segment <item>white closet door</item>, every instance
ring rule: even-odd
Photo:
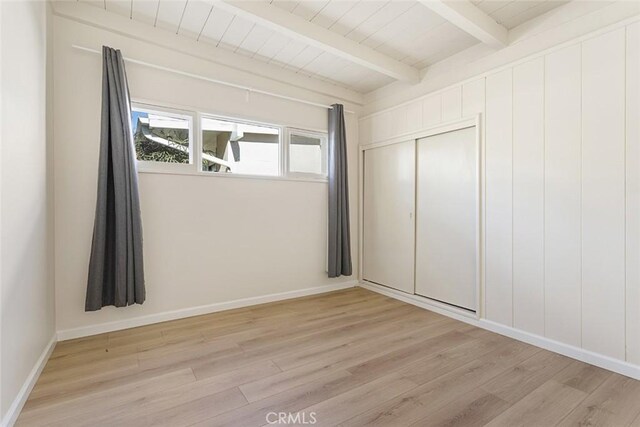
[[[415,140],[366,150],[364,154],[363,244],[363,279],[413,294],[414,290],[414,238],[415,222],[414,218],[415,202]]]
[[[418,140],[416,244],[416,294],[471,310],[476,311],[478,213],[478,155],[475,126]]]

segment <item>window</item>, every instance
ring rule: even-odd
[[[188,165],[192,163],[193,152],[192,145],[192,118],[188,115],[156,110],[151,110],[143,107],[133,106],[131,117],[137,161],[148,163],[156,162]]]
[[[327,135],[323,134],[297,130],[290,130],[288,141],[288,171],[292,174],[298,174],[322,176],[326,176],[327,170]]]
[[[201,121],[202,137],[202,171],[232,173],[254,175],[263,175],[278,176],[280,172],[280,128],[272,127],[204,117]]]
[[[312,180],[327,180],[327,133],[289,128],[276,125],[259,123],[142,104],[133,104],[131,115],[138,169],[142,172],[183,173],[192,174],[257,176]]]

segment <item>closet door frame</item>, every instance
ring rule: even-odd
[[[359,145],[358,161],[358,278],[360,282],[384,292],[390,293],[402,300],[415,305],[422,306],[436,312],[445,312],[462,319],[469,318],[477,320],[481,319],[484,313],[485,261],[484,250],[485,244],[485,161],[484,130],[482,124],[482,113],[477,115],[422,129],[418,131],[399,135],[372,143]],[[415,294],[415,282],[414,283],[414,295],[409,294],[369,282],[363,279],[363,248],[364,214],[363,210],[364,202],[364,155],[367,150],[408,141],[415,140],[416,155],[415,159],[417,168],[417,140],[423,138],[475,126],[477,159],[478,165],[477,172],[478,178],[477,182],[476,197],[478,208],[476,214],[477,219],[476,252],[477,261],[476,282],[476,313]],[[414,239],[414,281],[415,281],[415,250],[416,243]],[[414,228],[416,216],[414,212]]]

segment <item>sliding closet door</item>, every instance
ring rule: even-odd
[[[363,247],[363,279],[413,294],[414,290],[414,228],[415,192],[415,140],[366,150],[364,154]]]
[[[418,140],[416,244],[416,293],[436,300],[471,310],[476,311],[478,211],[478,155],[475,126]]]

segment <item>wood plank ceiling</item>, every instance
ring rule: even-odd
[[[143,24],[155,26],[202,43],[207,43],[259,61],[277,65],[294,72],[364,93],[372,91],[393,82],[392,78],[277,32],[216,6],[211,1],[195,0],[80,0],[111,12],[128,17]],[[271,7],[276,7],[417,69],[421,69],[444,59],[478,43],[477,40],[416,1],[378,0],[305,0],[301,1],[271,0]],[[510,29],[569,1],[563,0],[471,0],[475,5],[505,27]]]

